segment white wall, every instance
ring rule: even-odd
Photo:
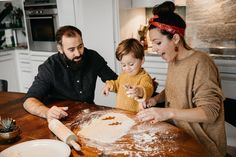
[[[59,27],[62,26],[67,25],[71,25],[75,26],[76,25],[75,20],[75,10],[74,12],[75,8],[74,9],[76,1],[77,0],[73,1],[75,0],[57,0],[58,15],[59,23]]]
[[[146,23],[146,21],[145,16],[146,18],[145,12],[145,8],[133,9],[122,9],[121,7],[120,12],[120,39],[122,40],[133,37],[138,39],[138,30],[140,27],[140,25],[145,25]]]

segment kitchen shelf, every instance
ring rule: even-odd
[[[19,41],[18,34],[19,36],[20,31],[23,31],[21,32],[25,31],[25,27],[9,27],[5,28],[0,28],[0,32],[1,32],[3,33],[0,33],[1,34],[0,38],[2,41],[0,46],[0,50],[4,50],[3,51],[13,48],[21,47],[21,44],[19,44],[23,41]],[[4,30],[5,32],[6,30],[10,30],[12,31],[11,35],[12,34],[11,40],[12,40],[11,44],[7,43],[9,44],[4,43],[4,41],[2,40],[4,36],[6,37],[6,33],[5,35],[6,32],[4,34]],[[11,36],[8,36],[8,40],[10,37]]]

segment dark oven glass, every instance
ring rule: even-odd
[[[34,16],[32,17],[31,15],[30,20],[31,29],[32,37],[33,41],[55,41],[55,36],[54,23],[53,16],[39,16],[41,17]]]

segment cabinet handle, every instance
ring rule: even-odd
[[[9,58],[5,59],[0,59],[0,62],[3,62],[12,60],[12,58]]]
[[[13,55],[11,53],[7,53],[1,54],[0,52],[0,57],[9,56]]]
[[[22,72],[32,73],[31,72],[30,70],[22,70]]]

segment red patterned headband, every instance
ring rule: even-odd
[[[154,17],[149,20],[149,26],[152,25],[160,29],[160,30],[164,30],[172,34],[176,34],[176,33],[183,37],[184,37],[185,31],[185,29],[183,28],[178,27],[165,24],[158,22],[153,21],[158,18],[160,17],[156,15]]]

